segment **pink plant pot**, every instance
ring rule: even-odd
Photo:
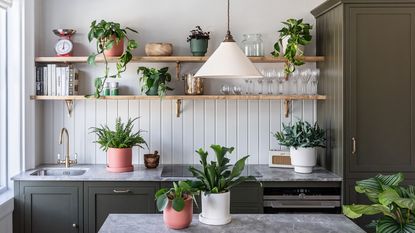
[[[113,172],[126,172],[131,171],[133,170],[132,161],[132,148],[109,148],[107,152],[107,170]]]
[[[172,208],[172,202],[170,199],[168,205],[164,210],[163,213],[163,220],[167,227],[174,229],[182,229],[186,228],[191,224],[192,220],[193,210],[193,205],[192,198],[191,196],[186,199],[185,200],[185,206],[183,210],[179,212],[178,212]]]
[[[118,44],[114,42],[113,46],[110,50],[106,50],[105,49],[104,54],[109,57],[114,57],[121,56],[123,54],[124,50],[124,39],[121,39]],[[115,36],[112,36],[112,38],[115,42]]]

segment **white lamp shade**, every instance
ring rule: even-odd
[[[235,42],[222,42],[220,45],[199,70],[195,75],[195,77],[208,78],[261,78],[262,76],[257,69],[243,52]]]

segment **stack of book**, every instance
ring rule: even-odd
[[[36,95],[60,96],[79,95],[78,91],[79,73],[77,69],[70,65],[47,64],[46,66],[40,66],[36,67]]]

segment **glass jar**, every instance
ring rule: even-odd
[[[244,34],[243,36],[244,38],[242,42],[242,44],[243,50],[246,56],[264,56],[264,50],[262,36],[261,34]]]
[[[109,96],[110,94],[110,84],[109,82],[105,82],[104,84],[103,93],[104,96]]]
[[[117,82],[111,82],[110,95],[113,96],[118,96],[119,94],[119,83]]]

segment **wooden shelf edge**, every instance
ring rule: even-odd
[[[89,98],[80,95],[76,96],[35,96],[34,95],[30,96],[30,100],[326,100],[328,96],[322,95],[175,95],[165,96],[161,98],[157,96],[138,96],[132,95],[110,96],[102,96],[101,98],[97,99],[93,97]]]
[[[153,63],[151,62],[180,63],[182,62],[187,63],[201,63],[206,61],[210,57],[206,56],[199,57],[197,56],[133,56],[131,62],[139,63],[137,62],[146,63],[146,62]],[[41,63],[87,63],[87,56],[74,56],[72,57],[36,57],[34,62]],[[276,57],[266,56],[264,57],[249,57],[250,60],[255,63],[282,63],[287,61],[286,59],[281,57]],[[303,56],[298,58],[306,62],[322,62],[326,59],[322,56]],[[106,59],[112,63],[117,61],[118,57],[110,57]],[[104,61],[103,57],[97,57],[95,62],[102,62]]]

